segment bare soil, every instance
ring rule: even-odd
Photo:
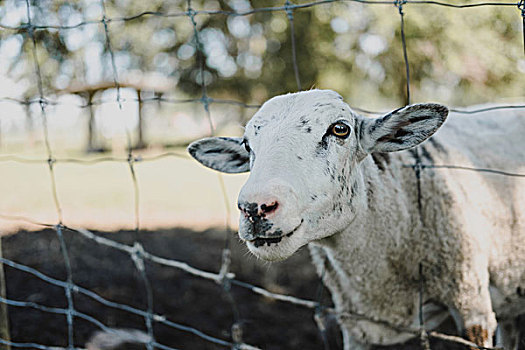
[[[233,305],[221,286],[210,281],[195,277],[174,268],[146,263],[147,275],[153,291],[154,311],[172,321],[196,328],[210,335],[231,341],[231,326],[234,322],[236,313],[242,327],[244,342],[265,349],[342,349],[342,341],[335,320],[329,320],[327,333],[328,347],[324,344],[313,318],[314,311],[306,308],[269,300],[241,287],[232,286]],[[97,293],[107,299],[146,310],[146,292],[143,281],[129,255],[84,238],[77,233],[65,231],[64,235],[71,259],[74,283]],[[283,262],[270,264],[258,261],[247,253],[247,249],[233,237],[232,270],[238,279],[278,292],[315,300],[321,300],[324,305],[331,306],[330,294],[322,287],[311,263],[307,248]],[[221,230],[193,231],[185,229],[173,229],[153,232],[141,232],[127,231],[98,234],[126,244],[141,243],[147,251],[162,257],[183,261],[204,270],[217,272],[221,263],[221,251],[225,243],[225,232]],[[34,268],[52,277],[62,280],[66,279],[65,265],[55,230],[46,230],[37,232],[22,232],[3,238],[4,257]],[[67,346],[67,317],[23,307],[8,307],[12,340],[16,342],[31,342],[52,346]],[[8,299],[30,301],[47,306],[67,308],[67,300],[63,289],[49,284],[30,274],[5,266]],[[105,306],[82,295],[74,294],[74,306],[76,310],[92,316],[109,327],[146,330],[144,318]],[[154,333],[156,342],[179,349],[224,349],[224,347],[205,341],[194,335],[154,323]],[[76,346],[82,347],[99,327],[82,319],[74,318],[74,340]],[[416,339],[403,346],[376,348],[381,349],[420,349],[419,341]],[[449,344],[431,341],[431,349],[463,349]],[[142,349],[143,346],[127,344],[122,349]]]

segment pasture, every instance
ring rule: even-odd
[[[191,160],[184,146],[205,136],[242,136],[246,122],[263,103],[275,95],[317,89],[336,90],[352,108],[367,117],[395,111],[368,127],[370,153],[374,142],[392,142],[376,152],[408,149],[398,147],[416,131],[401,128],[430,119],[415,112],[411,120],[400,119],[380,131],[403,106],[434,101],[443,121],[445,106],[457,106],[465,120],[471,116],[467,106],[500,103],[499,110],[523,110],[525,2],[318,0],[309,1],[123,0],[6,0],[0,4],[0,236],[1,242],[0,281],[0,348],[53,350],[160,349],[323,349],[426,350],[493,349],[491,336],[495,324],[491,305],[483,310],[465,309],[473,321],[491,316],[462,330],[453,306],[449,318],[433,331],[425,318],[424,306],[451,307],[426,297],[443,285],[456,287],[460,278],[445,276],[442,285],[424,288],[442,268],[481,254],[447,258],[434,266],[425,253],[410,265],[411,275],[388,254],[366,254],[366,273],[342,272],[336,259],[358,257],[359,249],[382,240],[367,241],[335,256],[315,255],[317,271],[306,246],[297,244],[298,251],[285,261],[268,263],[254,254],[292,235],[305,220],[296,215],[297,225],[278,237],[263,236],[270,229],[249,199],[237,207],[237,197],[249,174],[220,175]],[[429,198],[439,202],[449,195],[433,196],[441,187],[430,182],[438,170],[424,147],[416,147],[397,169],[410,185],[412,219],[426,211]],[[318,124],[320,153],[337,158],[333,145],[342,146],[360,123],[334,119],[332,126]],[[456,161],[442,165],[453,179],[478,174],[523,180],[521,164],[486,169]],[[353,308],[342,308],[339,296],[352,289],[344,274],[373,285],[364,296],[349,292]],[[247,141],[235,139],[236,157],[230,148],[228,155],[250,169],[255,161]],[[384,281],[402,281],[386,285],[373,282],[383,259],[394,268]],[[452,194],[465,194],[464,208],[476,208],[483,192],[458,190]],[[369,168],[388,173],[388,156],[368,158]],[[525,350],[525,321],[522,315],[513,324],[522,333],[514,350]],[[398,307],[418,321],[408,326],[407,319],[380,312]],[[460,295],[469,295],[460,306],[476,298],[475,276]],[[398,220],[396,230],[417,232],[420,223]],[[320,172],[301,181],[312,191],[322,182]],[[402,333],[414,337],[406,343],[380,347]],[[277,201],[268,200],[260,210],[269,216],[277,210]],[[380,217],[384,223],[399,206],[392,200]],[[382,295],[384,306],[358,303],[375,295]],[[326,219],[321,210],[309,215],[307,223]],[[486,217],[477,216],[458,228],[474,226]],[[337,197],[326,192],[308,195],[310,199]],[[432,239],[411,245],[432,250]],[[337,179],[348,194],[358,188]],[[381,341],[357,343],[371,334]],[[447,247],[460,246],[450,233]],[[255,233],[255,222],[263,222],[264,230]],[[373,210],[388,201],[377,197]],[[512,299],[524,290],[513,285]],[[318,231],[335,226],[328,219]],[[415,140],[420,141],[435,132],[434,128]],[[384,224],[375,237],[391,230]],[[284,214],[280,225],[293,225]],[[483,155],[484,147],[478,147],[471,154]],[[261,184],[252,185],[252,195],[261,189]],[[462,277],[481,270],[471,267]],[[203,151],[205,155],[217,153],[217,148]],[[283,138],[277,132],[273,145]],[[315,158],[307,161],[313,171]]]

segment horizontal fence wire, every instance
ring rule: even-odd
[[[267,7],[255,8],[251,10],[243,11],[221,10],[199,10],[172,12],[146,11],[130,16],[109,18],[105,17],[99,20],[87,20],[71,25],[27,25],[12,26],[0,23],[0,28],[7,30],[19,31],[31,29],[36,30],[43,30],[47,29],[64,30],[76,29],[83,26],[101,24],[106,25],[113,22],[124,22],[133,21],[146,16],[171,18],[176,17],[207,15],[248,16],[256,13],[265,12],[285,12],[291,10],[297,10],[310,8],[316,6],[337,3],[352,2],[370,5],[395,5],[396,1],[351,0],[323,0],[300,4],[288,3],[282,6]],[[467,3],[459,4],[436,1],[429,1],[407,0],[403,4],[410,5],[432,5],[460,9],[464,9],[480,7],[521,7],[520,1],[512,2],[489,2]]]
[[[297,306],[315,310],[319,305],[318,301],[300,298],[284,294],[275,293],[261,287],[235,279],[235,275],[230,273],[222,277],[220,273],[210,272],[196,268],[182,261],[161,257],[147,252],[137,243],[130,245],[122,243],[97,235],[90,231],[82,228],[76,229],[70,227],[47,224],[38,224],[45,228],[62,229],[80,234],[84,237],[97,243],[126,253],[132,256],[140,252],[144,259],[157,264],[178,269],[195,277],[206,279],[219,284],[226,278],[230,280],[231,284],[265,297],[271,300],[288,303]],[[6,258],[0,258],[0,263],[23,272],[30,274],[49,284],[65,289],[70,288],[73,293],[83,295],[103,305],[139,316],[146,317],[148,312],[128,305],[109,300],[90,290],[76,284],[72,284],[49,276],[33,268]],[[219,345],[232,346],[231,342],[206,334],[195,328],[168,320],[164,315],[154,314],[151,320],[177,330],[190,333],[200,338]],[[332,314],[340,319],[364,320],[380,324],[396,331],[415,334],[419,334],[420,330],[401,326],[362,314],[346,312],[340,313],[331,308],[324,308],[325,312]],[[61,308],[55,308],[30,302],[19,301],[1,298],[0,301],[12,306],[25,307],[30,307],[41,311],[65,315],[71,311]],[[462,338],[448,335],[437,332],[428,332],[430,337],[482,349],[491,349],[476,345]],[[89,315],[73,310],[74,315],[94,324],[104,331],[112,332],[111,329]]]
[[[0,344],[13,348],[28,348],[32,349],[51,350],[66,350],[67,348],[55,346],[48,346],[40,344],[27,342],[19,343],[21,342],[14,342],[3,339],[0,338]],[[80,348],[75,348],[75,350],[84,350],[86,349]]]
[[[0,214],[1,219],[25,222],[45,228],[52,228],[56,232],[67,273],[66,281],[56,279],[26,265],[0,257],[0,263],[31,275],[45,282],[63,289],[67,300],[67,308],[51,307],[32,302],[0,297],[0,302],[13,307],[29,308],[66,317],[68,327],[67,348],[31,343],[18,343],[0,338],[0,343],[15,348],[60,349],[76,349],[74,335],[74,319],[78,318],[87,321],[108,334],[116,334],[116,330],[107,326],[96,318],[76,310],[73,301],[73,294],[81,294],[105,306],[127,312],[144,318],[149,341],[145,343],[148,349],[175,349],[155,341],[152,324],[159,323],[179,331],[188,333],[213,344],[236,349],[258,349],[242,342],[242,336],[233,331],[237,325],[239,315],[235,313],[235,301],[229,291],[230,286],[246,289],[255,294],[274,300],[313,310],[316,323],[324,338],[322,313],[332,314],[341,321],[345,319],[364,320],[380,324],[397,331],[459,344],[473,348],[486,349],[462,338],[425,330],[422,317],[418,328],[408,328],[356,313],[338,312],[332,308],[322,306],[320,298],[316,301],[273,292],[258,286],[236,279],[235,274],[229,270],[230,259],[228,244],[223,251],[223,259],[218,273],[198,269],[184,262],[155,255],[147,251],[138,243],[129,245],[97,235],[83,228],[72,228],[64,225],[54,174],[54,167],[58,164],[92,165],[107,162],[125,162],[129,164],[135,195],[135,228],[139,231],[139,190],[135,167],[137,163],[172,157],[188,159],[184,153],[166,152],[151,156],[141,156],[133,154],[131,144],[127,157],[102,157],[90,159],[56,158],[51,150],[47,129],[47,108],[51,106],[68,105],[83,108],[115,102],[122,108],[122,104],[127,102],[179,104],[197,103],[203,105],[213,135],[214,127],[209,108],[213,104],[232,105],[256,110],[260,105],[225,99],[216,99],[209,96],[203,83],[200,97],[179,99],[162,96],[147,98],[123,98],[120,90],[128,87],[120,85],[118,71],[111,45],[110,28],[111,23],[133,21],[145,17],[160,17],[169,18],[186,17],[191,21],[194,32],[194,45],[198,54],[203,55],[196,17],[209,15],[245,16],[265,12],[284,12],[289,20],[292,47],[291,54],[297,89],[301,90],[300,72],[298,68],[294,27],[294,11],[336,3],[352,2],[370,5],[388,5],[397,7],[401,18],[401,29],[406,75],[407,103],[410,102],[409,60],[406,54],[406,43],[403,20],[403,7],[425,5],[463,9],[485,7],[517,7],[524,19],[524,36],[525,32],[525,7],[523,2],[500,2],[452,3],[437,1],[402,0],[388,1],[358,0],[326,0],[295,4],[288,0],[281,6],[255,8],[247,11],[205,10],[194,10],[189,0],[185,11],[171,12],[145,11],[134,15],[122,17],[107,17],[104,0],[100,0],[104,13],[100,20],[84,20],[72,25],[34,24],[30,2],[26,0],[27,22],[17,26],[12,26],[0,23],[0,30],[27,32],[31,40],[36,82],[38,87],[38,98],[20,99],[9,97],[0,97],[0,103],[13,103],[25,106],[36,104],[40,106],[47,155],[46,159],[34,159],[11,155],[0,155],[0,162],[12,162],[32,164],[47,164],[50,174],[51,187],[57,213],[58,224],[43,223],[27,217]],[[71,103],[59,101],[58,96],[72,93],[65,91],[54,91],[45,96],[43,92],[41,72],[37,56],[35,30],[70,30],[88,25],[103,25],[106,48],[110,54],[114,87],[117,91],[116,99],[90,99],[88,103]],[[197,278],[209,280],[222,286],[228,294],[235,314],[235,322],[232,326],[232,341],[212,336],[192,327],[172,321],[154,312],[152,292],[145,267],[145,261],[177,269]],[[147,293],[146,310],[109,300],[92,291],[75,284],[66,244],[63,237],[63,231],[72,232],[99,244],[128,254],[140,275]],[[415,164],[407,164],[403,167],[413,169],[420,182],[420,172],[426,169],[442,169],[483,172],[502,176],[521,177],[525,175],[498,169],[475,168],[457,165],[432,165],[422,163],[417,155]],[[511,104],[473,109],[450,109],[455,113],[467,115],[496,110],[513,109],[525,109],[525,104]],[[383,113],[353,106],[356,111],[372,115],[379,115]],[[424,290],[420,288],[420,318]],[[200,57],[199,66],[202,75],[205,61]],[[427,341],[420,344],[426,349],[431,348]]]
[[[0,262],[5,265],[32,275],[52,285],[66,289],[70,286],[73,293],[77,294],[81,294],[101,304],[112,308],[121,310],[142,317],[148,317],[148,311],[138,309],[131,306],[111,301],[106,299],[94,292],[80,286],[56,279],[46,275],[37,270],[5,258],[0,258]],[[29,307],[46,312],[66,315],[71,312],[76,317],[80,317],[97,326],[102,330],[107,331],[111,329],[92,317],[74,310],[59,308],[54,308],[30,302],[15,301],[2,298],[0,302],[4,302],[12,306]],[[174,329],[192,334],[204,340],[223,346],[231,346],[233,343],[209,335],[195,328],[171,321],[167,319],[162,315],[154,314],[152,320]],[[209,278],[209,273],[203,272],[203,274],[196,273],[195,275],[204,278]],[[175,264],[166,264],[164,265],[173,267],[183,263],[175,261]],[[186,272],[196,270],[190,267],[188,270],[182,269]],[[114,245],[110,244],[108,246],[118,249]],[[136,254],[134,248],[130,254]]]
[[[420,164],[421,168],[428,169],[447,169],[480,172],[488,173],[505,176],[516,177],[525,177],[525,173],[517,173],[506,171],[502,169],[481,168],[446,164]],[[54,158],[50,160],[55,164],[74,164],[87,166],[110,162],[123,163],[128,163],[129,159],[126,157],[100,157],[92,159],[72,158]],[[136,156],[132,159],[134,163],[151,162],[166,158],[174,158],[192,161],[192,159],[186,154],[174,152],[166,152],[151,156]],[[0,157],[0,163],[5,162],[12,162],[26,164],[45,164],[49,163],[50,159],[41,159],[22,157],[15,155],[5,155]],[[407,168],[412,168],[414,164],[404,164],[403,166]]]
[[[67,102],[48,100],[33,99],[29,100],[22,100],[9,97],[0,98],[0,103],[13,103],[21,105],[43,104],[55,106],[74,106],[80,108],[88,108],[92,106],[115,103],[114,99],[106,99],[94,100],[90,103],[84,104],[78,104]],[[490,111],[510,109],[525,109],[525,104],[506,104],[472,109],[456,108],[450,108],[450,111],[459,114],[475,114]],[[184,99],[176,99],[161,97],[154,97],[150,98],[141,98],[140,103],[149,103],[153,102],[158,103],[176,104],[203,103],[202,98]],[[263,105],[257,104],[249,104],[239,101],[222,99],[218,99],[207,97],[207,105],[217,104],[237,106],[249,109],[258,109]],[[371,115],[382,115],[390,112],[388,111],[376,111],[361,107],[351,106],[353,110]],[[121,103],[127,103],[129,102],[136,103],[140,102],[138,98],[124,98],[120,98]]]

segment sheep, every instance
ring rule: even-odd
[[[427,165],[452,164],[478,168],[494,168],[525,172],[525,116],[517,112],[487,113],[471,116],[452,115],[445,124],[449,109],[439,104],[413,104],[376,118],[363,117],[352,110],[337,93],[329,90],[312,90],[274,97],[266,102],[246,125],[243,137],[215,137],[201,139],[190,144],[187,151],[205,166],[224,173],[251,172],[240,192],[237,203],[240,211],[239,237],[256,257],[270,261],[286,259],[301,247],[308,245],[314,264],[331,294],[337,313],[367,315],[368,319],[345,318],[340,320],[345,349],[370,349],[372,345],[389,345],[404,342],[415,335],[402,329],[418,329],[419,291],[423,289],[425,327],[435,329],[447,316],[452,315],[459,332],[478,346],[492,347],[498,319],[500,324],[497,341],[510,350],[516,350],[518,342],[514,321],[525,308],[525,179],[454,169],[425,168],[420,174],[420,183],[410,165],[418,160]]]

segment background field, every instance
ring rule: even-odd
[[[148,263],[146,267],[154,291],[155,311],[171,320],[199,329],[209,334],[226,338],[231,336],[230,326],[234,320],[231,304],[219,285],[169,268],[162,268]],[[310,309],[262,298],[242,288],[232,286],[236,307],[242,318],[243,338],[246,342],[268,350],[291,349],[323,349],[324,345]],[[66,234],[66,241],[72,258],[72,267],[76,283],[97,292],[101,296],[140,308],[145,304],[146,294],[136,270],[127,254],[120,254],[75,235]],[[307,249],[303,249],[287,261],[271,264],[259,261],[246,254],[246,248],[235,240],[233,246],[232,269],[240,280],[262,286],[274,292],[289,294],[308,299],[321,300],[325,307],[332,306],[329,292],[322,287],[311,263]],[[204,270],[214,271],[220,262],[226,232],[219,230],[191,231],[182,228],[138,233],[121,231],[101,235],[125,243],[141,242],[146,250],[155,254],[179,259]],[[64,279],[66,274],[55,232],[47,230],[36,232],[22,232],[4,239],[5,256],[13,260],[22,260],[27,264],[53,277]],[[66,346],[67,332],[64,317],[22,308],[11,308],[12,337],[18,341],[29,341]],[[51,306],[68,307],[65,296],[60,288],[53,287],[30,275],[7,268],[8,295]],[[75,308],[105,322],[109,327],[144,329],[144,319],[104,306],[85,297],[75,297]],[[163,344],[181,349],[225,349],[191,335],[155,325],[156,340]],[[335,319],[329,318],[326,323],[329,349],[342,349],[342,340]],[[97,329],[94,325],[78,319],[75,323],[75,339],[81,344],[87,342]],[[402,346],[376,347],[375,350],[421,350],[418,338]],[[460,350],[465,348],[453,344],[433,340],[430,347],[434,350]],[[127,343],[118,349],[144,349],[142,345]],[[444,329],[449,334],[455,333],[450,322]]]
[[[371,3],[365,1],[183,0],[5,0],[0,2],[0,234],[5,258],[36,269],[65,282],[68,278],[108,299],[144,310],[149,306],[143,278],[130,255],[83,237],[79,231],[64,230],[64,243],[58,238],[59,208],[65,225],[73,229],[87,228],[106,238],[131,245],[139,241],[147,251],[215,273],[225,266],[222,254],[231,248],[232,262],[230,269],[237,278],[272,291],[317,301],[326,308],[331,305],[329,293],[321,287],[305,248],[286,262],[271,264],[255,260],[235,236],[238,217],[235,198],[247,175],[218,175],[190,160],[184,149],[188,142],[213,134],[242,136],[244,124],[264,101],[273,96],[314,87],[337,90],[351,106],[373,112],[392,110],[408,103],[432,101],[459,107],[482,103],[524,104],[525,78],[521,10],[513,3],[499,2],[471,7],[472,1]],[[237,322],[243,328],[243,341],[267,349],[341,349],[341,336],[332,317],[327,319],[327,342],[323,343],[312,310],[265,298],[234,286],[230,294],[218,284],[148,261],[145,267],[153,289],[152,311],[230,342],[233,338],[231,326]],[[18,269],[5,266],[11,338],[20,348],[82,347],[99,327],[76,316],[68,345],[67,308],[83,312],[107,326],[146,329],[143,318],[111,309],[75,293],[69,302],[64,290]],[[222,349],[193,335],[154,324],[155,340],[178,349]],[[136,190],[127,160],[129,155],[135,159]],[[432,350],[455,349],[451,344],[430,342]],[[420,349],[418,338],[408,344],[388,349]],[[67,270],[66,247],[71,261],[71,276]],[[36,309],[54,306],[56,313]],[[406,77],[405,64],[410,68],[410,81]],[[454,334],[449,323],[443,331]],[[230,305],[232,295],[238,312]],[[51,172],[47,160],[55,162]]]
[[[226,203],[222,194],[218,174],[201,166],[186,154],[184,149],[176,150],[182,157],[170,156],[162,159],[136,163],[140,197],[140,226],[145,229],[155,229],[179,226],[196,228],[221,227],[226,226]],[[57,192],[63,209],[64,224],[74,227],[87,227],[99,230],[116,230],[126,228],[131,229],[135,226],[134,195],[132,180],[127,161],[98,163],[91,165],[67,164],[56,164]],[[32,218],[40,222],[53,223],[57,221],[57,215],[53,199],[49,172],[47,164],[22,164],[14,162],[0,162],[1,177],[0,191],[3,195],[0,204],[0,213],[7,215],[17,215]],[[247,175],[223,175],[227,196],[227,203],[230,210],[230,220],[235,228],[238,220],[238,211],[236,205],[236,196]],[[12,233],[21,228],[39,228],[17,220],[4,220],[0,219],[3,234]],[[151,151],[140,153],[145,157],[156,154]],[[81,156],[87,160],[94,157]]]

